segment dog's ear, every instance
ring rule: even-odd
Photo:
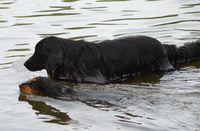
[[[45,69],[46,69],[48,74],[52,77],[54,77],[56,73],[57,72],[59,71],[63,64],[63,59],[64,59],[63,55],[62,50],[57,51],[59,52],[55,52],[49,53],[49,55],[45,63]]]

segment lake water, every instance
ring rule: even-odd
[[[146,35],[156,38],[166,44],[175,44],[179,46],[187,42],[198,40],[200,35],[200,0],[47,0],[36,0],[32,1],[24,0],[0,0],[0,90],[0,131],[36,131],[40,130],[57,131],[66,131],[71,130],[84,131],[110,131],[179,131],[200,131],[200,62],[196,62],[183,67],[179,70],[163,74],[158,74],[154,73],[144,74],[138,78],[132,79],[122,84],[110,84],[106,85],[86,84],[73,84],[73,87],[85,92],[88,97],[92,97],[100,100],[104,100],[112,104],[93,102],[84,103],[76,101],[62,101],[46,97],[34,96],[26,96],[20,95],[18,85],[23,82],[35,76],[46,76],[46,71],[36,72],[30,72],[24,68],[23,63],[34,51],[34,46],[40,39],[52,35],[65,38],[75,39],[83,39],[89,41],[101,41],[107,39],[112,39],[129,35]]]

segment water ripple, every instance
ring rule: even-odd
[[[53,13],[49,14],[43,14],[33,15],[19,16],[13,16],[16,18],[25,18],[36,17],[40,17],[53,16],[66,16],[75,15],[79,15],[82,13]]]
[[[25,56],[27,55],[10,55],[3,57],[6,58],[16,58],[16,57],[20,58]]]
[[[9,7],[0,7],[0,10],[7,9],[9,9]]]
[[[200,14],[200,11],[192,11],[190,12],[186,12],[182,14]]]
[[[198,6],[200,6],[200,3],[195,3],[191,4],[186,4],[182,5],[182,8],[192,8]]]
[[[72,10],[74,9],[70,6],[48,6],[53,9],[46,10],[36,11],[37,12],[55,12],[67,10]]]
[[[141,18],[143,17],[139,18],[131,18],[133,17],[129,18],[126,18],[114,19],[102,21],[102,22],[106,22],[117,21],[125,21],[136,20],[140,20],[153,19],[161,19],[173,17],[177,17],[179,15],[177,14],[173,14],[171,15],[160,16],[150,17],[145,17]]]
[[[97,37],[97,35],[85,35],[83,36],[71,37],[68,39],[79,40],[85,38]]]
[[[62,0],[62,2],[75,2],[80,0]]]
[[[65,32],[64,32],[61,32],[57,33],[49,33],[37,34],[38,35],[42,37],[43,38],[51,36],[57,36],[65,34],[70,34]]]
[[[30,49],[28,48],[25,48],[21,49],[10,49],[6,51],[8,52],[17,52],[30,51]]]
[[[160,24],[153,25],[152,27],[159,26],[164,26],[177,24],[189,22],[189,23],[194,22],[200,22],[200,19],[195,19],[191,20],[181,20],[169,22]]]
[[[97,0],[97,2],[118,2],[127,1],[131,1],[129,0]]]
[[[5,20],[0,20],[0,23],[4,23],[8,21]]]
[[[24,26],[33,25],[35,23],[17,23],[13,25],[11,26]]]
[[[0,3],[0,4],[7,5],[13,4],[15,2],[4,2]]]
[[[0,65],[10,65],[14,62],[7,62],[5,63],[0,63]]]
[[[86,26],[84,27],[75,27],[65,28],[63,29],[70,30],[79,30],[84,29],[95,28],[95,26]]]
[[[200,88],[200,80],[199,75],[200,69],[200,62],[185,65],[191,68],[182,67],[178,70],[163,74],[151,72],[146,73],[142,73],[140,77],[134,78],[121,84],[109,84],[105,85],[87,84],[64,84],[71,86],[75,89],[87,92],[89,97],[105,100],[110,103],[118,105],[108,109],[101,103],[96,102],[88,103],[71,102],[56,100],[44,97],[40,98],[33,96],[36,99],[30,99],[22,98],[18,93],[19,89],[18,84],[30,78],[37,76],[43,76],[47,77],[46,71],[34,72],[28,71],[23,65],[26,60],[32,55],[36,43],[42,38],[54,35],[76,40],[87,39],[91,41],[101,41],[115,37],[133,35],[145,35],[155,37],[163,43],[175,44],[177,45],[199,39],[200,33],[199,24],[200,4],[198,0],[113,0],[51,0],[47,1],[41,0],[32,1],[22,0],[0,0],[0,35],[1,40],[0,53],[0,83],[2,90],[0,93],[0,104],[3,108],[0,112],[1,119],[0,130],[13,130],[20,131],[45,129],[49,131],[62,130],[129,130],[127,131],[136,130],[144,131],[151,130],[165,130],[169,131],[176,130],[199,130]],[[74,120],[79,121],[76,123],[70,123]],[[16,99],[19,95],[19,101]]]
[[[15,46],[22,46],[29,45],[29,43],[22,43],[18,44],[15,44]]]
[[[91,23],[87,25],[129,25],[124,23],[125,24],[120,24],[110,23],[106,23],[101,22],[97,23]]]
[[[97,7],[83,7],[80,9],[104,9],[108,7],[106,6],[101,6]]]

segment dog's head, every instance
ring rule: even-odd
[[[37,77],[35,78],[34,78],[26,82],[19,85],[20,91],[21,93],[26,94],[31,94],[40,95],[44,95],[43,88],[44,85],[41,83],[43,83],[41,79],[42,79],[41,77]]]
[[[76,93],[72,88],[64,86],[51,80],[51,79],[44,77],[35,77],[37,78],[33,78],[33,79],[19,85],[20,91],[21,93],[26,94],[31,94],[45,96],[49,96],[55,98],[63,96],[69,96],[71,97],[75,95]]]
[[[61,43],[59,39],[55,37],[48,37],[44,39],[43,39],[37,43],[34,54],[24,63],[24,65],[28,70],[32,71],[36,71],[49,68],[51,67],[51,68],[55,67],[56,64],[61,63],[63,54],[62,51],[62,47],[60,43]]]

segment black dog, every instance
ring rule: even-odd
[[[175,65],[181,61],[195,60],[200,58],[200,42],[196,42],[189,45],[178,48],[174,45],[163,45],[157,40],[153,38],[145,36],[134,36],[132,37],[128,37],[117,39],[104,41],[99,43],[87,42],[82,40],[76,41],[54,37],[49,37],[42,40],[36,45],[35,52],[32,57],[28,59],[25,63],[26,68],[32,71],[46,69],[49,76],[54,79],[60,79],[67,80],[75,82],[82,82],[103,83],[118,82],[123,80],[126,78],[136,75],[141,72],[147,71],[158,70],[164,71],[173,70],[173,65]]]
[[[88,91],[86,92],[67,86],[52,80],[46,77],[36,77],[19,85],[20,91],[23,95],[35,95],[52,97],[53,98],[68,101],[79,101],[93,107],[101,108],[102,106],[105,110],[105,107],[118,106],[107,101],[110,100],[112,97],[112,100],[117,100],[117,101],[121,99],[121,97],[120,95],[115,97],[112,96],[110,97],[103,93],[103,94],[95,92]]]

